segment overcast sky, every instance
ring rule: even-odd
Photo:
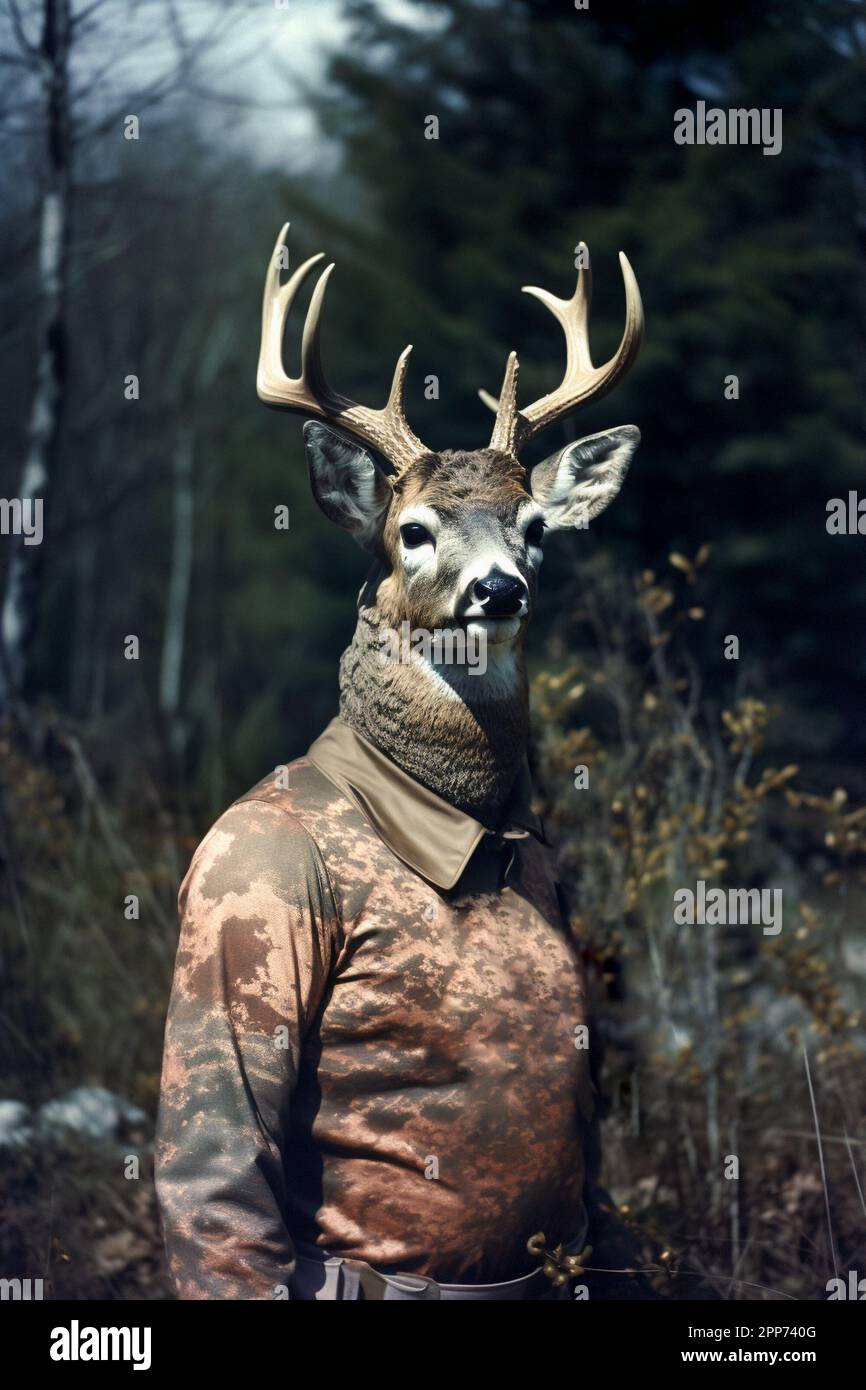
[[[246,8],[241,19],[228,30],[225,39],[216,46],[205,67],[205,86],[238,101],[227,127],[220,122],[220,133],[245,154],[266,165],[299,167],[324,157],[318,132],[303,103],[303,86],[317,84],[324,70],[328,52],[347,42],[347,28],[341,17],[341,0],[289,0],[286,8],[278,7],[274,0],[263,0]],[[217,119],[215,109],[204,100],[202,107],[202,123]],[[212,23],[213,4],[203,3],[203,29]],[[258,103],[254,108],[244,107],[251,97]],[[185,17],[196,6],[182,7]]]
[[[303,86],[319,82],[329,53],[347,44],[349,36],[339,0],[95,0],[72,0],[73,15],[80,20],[72,47],[72,72],[81,130],[96,117],[121,110],[147,118],[136,110],[136,97],[166,77],[174,66],[179,43],[200,58],[185,88],[198,101],[202,131],[265,165],[297,167],[326,157],[314,125],[303,104]],[[9,84],[2,106],[4,137],[25,128],[24,108],[35,79],[13,58],[0,71]],[[39,41],[43,0],[16,0],[26,40],[35,46]],[[0,54],[17,55],[21,51],[5,4],[0,4]],[[380,9],[417,23],[424,15],[404,0],[380,0]]]

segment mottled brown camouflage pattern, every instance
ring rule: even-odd
[[[454,891],[442,893],[408,868],[376,834],[350,800],[306,759],[290,765],[290,790],[280,790],[270,776],[224,814],[201,844],[180,892],[181,934],[167,1026],[159,1127],[157,1181],[171,1270],[181,1298],[266,1298],[289,1280],[295,1239],[365,1261],[384,1271],[415,1271],[445,1282],[493,1282],[516,1277],[534,1266],[525,1241],[542,1230],[552,1246],[577,1231],[594,1108],[587,1052],[575,1048],[574,1029],[586,1020],[583,975],[561,919],[547,847],[534,838],[483,841]],[[438,1179],[424,1176],[438,1160]]]

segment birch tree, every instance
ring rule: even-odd
[[[16,0],[7,0],[10,21],[19,49],[19,58],[36,75],[44,119],[45,172],[40,200],[38,242],[38,288],[34,312],[37,340],[37,358],[24,457],[17,494],[23,509],[39,501],[44,517],[58,445],[65,390],[66,370],[64,306],[67,283],[71,149],[69,67],[70,27],[70,0],[43,0],[39,40],[33,44],[25,31]],[[10,536],[10,552],[5,594],[0,612],[0,713],[10,709],[22,687],[28,648],[35,628],[42,545],[30,543],[21,532]]]
[[[205,62],[243,12],[243,3],[218,0],[191,31],[174,0],[159,0],[154,9],[152,52],[146,55],[131,30],[133,8],[103,0],[85,0],[78,8],[69,0],[37,0],[25,16],[18,0],[3,0],[0,58],[3,68],[25,74],[18,93],[11,100],[7,91],[0,118],[13,138],[36,135],[38,226],[36,253],[38,276],[31,314],[36,342],[36,358],[22,461],[10,515],[26,514],[38,501],[45,524],[51,530],[51,498],[55,483],[68,386],[66,304],[74,237],[71,208],[80,158],[86,147],[92,162],[99,141],[136,111],[136,119],[193,82]],[[8,560],[0,611],[0,716],[21,710],[30,650],[39,617],[43,545],[34,543],[18,528],[8,536]],[[135,83],[125,83],[121,54],[134,72],[143,74]],[[203,88],[199,99],[214,99]]]

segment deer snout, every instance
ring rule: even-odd
[[[525,612],[527,607],[528,591],[527,586],[521,578],[494,568],[485,576],[476,580],[472,587],[471,596],[473,603],[472,612],[484,617],[495,618],[513,617]]]

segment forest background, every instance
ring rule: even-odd
[[[621,247],[637,272],[648,318],[644,349],[629,381],[544,446],[620,423],[637,422],[644,438],[623,494],[590,530],[550,541],[530,647],[539,801],[559,847],[577,931],[592,965],[608,1037],[605,1136],[608,1181],[663,1297],[825,1298],[828,1278],[866,1262],[863,935],[866,765],[863,535],[828,533],[827,503],[862,489],[866,217],[866,14],[862,0],[542,3],[538,0],[349,2],[4,0],[0,12],[1,496],[44,498],[43,544],[2,535],[0,1026],[0,1272],[47,1279],[58,1298],[168,1297],[149,1171],[163,1023],[176,939],[175,893],[193,848],[216,814],[273,766],[302,753],[336,709],[336,663],[351,634],[365,558],[315,510],[306,479],[298,421],[259,406],[254,389],[262,276],[279,225],[289,219],[292,264],[321,249],[337,262],[324,331],[328,374],[356,400],[383,400],[397,352],[414,342],[406,412],[432,447],[481,447],[490,429],[478,388],[497,389],[508,349],[519,349],[524,400],[551,390],[563,365],[559,332],[519,286],[571,293],[578,240],[593,251],[595,360],[612,351],[622,327]],[[698,881],[784,890],[784,929],[677,926],[672,893]],[[783,149],[676,144],[675,111],[697,104],[782,111]],[[74,1118],[84,1104],[117,1106],[100,1139]],[[74,1122],[50,1124],[43,1106],[61,1097]],[[140,1180],[124,1176],[127,1155],[140,1157]]]

